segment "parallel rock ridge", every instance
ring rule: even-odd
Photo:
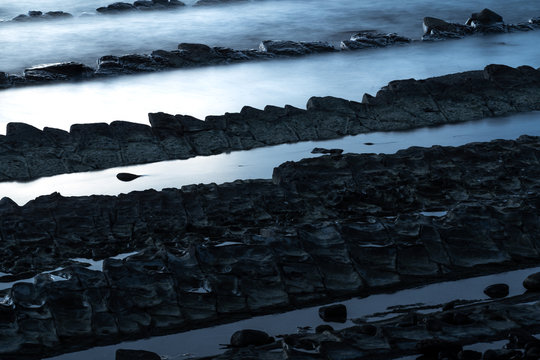
[[[300,141],[329,139],[374,131],[400,130],[460,122],[520,112],[540,110],[540,71],[528,66],[513,68],[501,65],[489,65],[482,71],[472,71],[419,80],[410,79],[391,82],[374,96],[365,94],[362,103],[331,97],[313,97],[308,101],[306,110],[288,106],[282,107],[268,106],[261,110],[245,106],[240,113],[229,113],[219,116],[207,116],[204,122],[191,116],[160,113],[149,113],[150,126],[120,121],[105,123],[72,125],[69,132],[47,127],[42,131],[24,123],[8,123],[6,136],[0,136],[0,181],[33,179],[38,177],[176,159],[184,159],[200,155],[206,155]],[[73,71],[82,70],[73,66]]]
[[[39,65],[25,70],[23,75],[0,73],[0,90],[16,86],[23,86],[63,81],[78,81],[86,79],[146,72],[224,64],[289,57],[294,57],[331,52],[378,48],[410,43],[414,40],[393,33],[385,34],[369,31],[362,31],[341,42],[338,50],[329,42],[317,41],[304,42],[300,41],[267,40],[260,42],[259,49],[238,50],[222,47],[212,47],[202,44],[180,43],[176,51],[156,50],[149,54],[131,54],[120,56],[106,55],[97,59],[97,70],[83,64],[64,63],[49,65]],[[467,25],[448,23],[440,19],[429,17],[424,18],[423,26],[425,33],[422,39],[428,41],[458,38],[474,34],[485,34],[534,30],[540,27],[540,18],[534,18],[525,23],[513,24],[503,24],[502,17],[485,8],[482,12],[472,14]],[[97,10],[108,13],[146,8],[148,9],[183,6],[173,0],[154,0],[150,1],[137,1],[132,5],[128,3],[115,3]],[[81,72],[61,71],[63,65],[70,69],[76,66],[81,68]],[[41,15],[30,16],[22,15],[22,19],[37,19],[42,17],[40,11],[31,12]],[[215,0],[201,0],[213,4]],[[492,22],[499,19],[501,22]],[[33,76],[27,76],[29,72]]]
[[[462,350],[463,346],[481,342],[507,340],[508,344],[505,349],[494,344],[484,354],[483,359],[537,359],[540,341],[532,335],[540,330],[540,304],[537,295],[527,294],[503,301],[487,304],[478,304],[431,314],[412,313],[387,320],[374,322],[367,325],[362,323],[339,331],[326,331],[316,334],[290,334],[283,337],[283,351],[277,351],[278,343],[271,351],[260,348],[252,348],[235,349],[211,358],[217,360],[263,359],[268,360],[297,359],[307,360],[314,359],[324,360],[345,359],[395,359],[414,354],[423,355],[422,359],[482,359],[482,353],[470,350]]]
[[[524,136],[514,141],[497,141],[454,147],[411,148],[392,155],[356,154],[327,156],[284,164],[274,170],[274,180],[239,181],[221,185],[194,185],[173,190],[134,192],[126,195],[65,198],[57,194],[40,197],[21,207],[4,197],[0,202],[0,271],[12,274],[41,271],[72,263],[72,258],[104,258],[139,249],[139,253],[124,260],[105,259],[102,273],[75,264],[55,273],[38,275],[33,283],[18,283],[0,293],[0,355],[3,359],[63,352],[155,334],[185,330],[219,321],[327,301],[338,298],[482,273],[495,268],[500,271],[539,261],[540,242],[540,138]],[[449,211],[446,215],[431,216],[433,211]]]

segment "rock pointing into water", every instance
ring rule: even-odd
[[[118,173],[116,176],[118,180],[126,182],[128,182],[138,178],[142,176],[143,175],[139,175],[128,173]]]

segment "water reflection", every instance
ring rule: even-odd
[[[540,136],[540,112],[535,112],[507,117],[443,126],[435,128],[425,128],[403,132],[380,132],[347,137],[340,139],[316,142],[304,142],[293,144],[288,144],[212,156],[109,169],[102,171],[59,175],[25,183],[13,182],[0,183],[0,197],[7,196],[22,205],[38,196],[58,192],[65,196],[78,196],[96,194],[115,195],[136,190],[154,189],[159,190],[172,187],[178,188],[184,185],[200,183],[222,183],[242,179],[271,178],[273,168],[286,161],[297,161],[308,157],[319,156],[311,153],[313,147],[342,148],[345,152],[366,153],[392,153],[411,146],[424,146],[441,145],[456,146],[475,141],[488,141],[499,138],[513,139],[523,134]],[[125,172],[146,175],[128,183],[117,181],[116,174],[120,172]]]

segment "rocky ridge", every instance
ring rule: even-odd
[[[316,333],[283,335],[272,347],[253,347],[230,350],[224,354],[206,359],[224,360],[251,359],[279,360],[283,359],[300,360],[319,359],[323,360],[352,359],[398,359],[408,355],[417,355],[421,359],[477,360],[484,359],[537,359],[540,348],[540,340],[532,335],[540,331],[540,323],[536,320],[540,314],[540,305],[537,294],[529,293],[501,301],[471,305],[429,314],[424,314],[414,311],[388,320],[366,323],[360,319],[354,320],[359,324],[339,331],[327,330]],[[494,345],[483,353],[475,350],[463,349],[465,345],[502,340],[508,340],[504,348],[498,348]]]
[[[46,127],[43,131],[23,123],[8,123],[6,136],[0,136],[0,181],[27,180],[45,176],[175,159],[184,159],[192,157],[301,141],[331,139],[343,136],[376,131],[401,130],[460,122],[520,112],[540,110],[540,71],[528,66],[513,68],[502,65],[489,65],[482,71],[471,71],[420,80],[413,79],[392,81],[374,96],[365,94],[361,103],[333,97],[313,97],[308,101],[306,110],[288,106],[283,107],[267,106],[262,110],[245,106],[239,113],[229,113],[219,116],[207,116],[204,122],[191,116],[160,113],[149,113],[150,126],[116,120],[109,125],[104,123],[72,125],[69,132]],[[72,71],[84,74],[86,69],[74,66]]]
[[[64,198],[57,194],[42,196],[21,207],[6,198],[0,200],[1,272],[14,274],[1,279],[9,282],[22,273],[32,274],[63,265],[65,269],[37,275],[32,283],[18,283],[0,293],[0,352],[5,359],[65,352],[92,346],[151,335],[186,330],[208,324],[357,295],[520,267],[539,263],[540,138],[524,136],[514,141],[497,141],[454,147],[411,148],[392,155],[362,154],[334,155],[283,164],[274,171],[273,180],[238,181],[221,185],[195,185],[158,192],[151,190],[123,195]],[[102,271],[89,270],[73,258],[105,258]],[[139,251],[122,261],[108,258],[114,254]]]
[[[341,42],[339,48],[327,42],[319,41],[308,42],[281,40],[266,40],[261,42],[258,49],[239,50],[222,47],[211,47],[204,44],[180,43],[177,50],[156,50],[149,54],[106,55],[99,58],[95,69],[83,64],[70,62],[54,64],[38,65],[24,70],[23,75],[0,72],[0,89],[64,81],[75,81],[145,72],[154,72],[175,69],[228,64],[243,62],[295,57],[339,51],[353,51],[371,48],[379,48],[410,43],[415,41],[394,33],[386,34],[370,31],[362,31]],[[513,25],[504,24],[501,17],[485,8],[481,13],[473,13],[467,25],[448,23],[443,20],[429,17],[424,18],[424,35],[422,40],[427,41],[461,38],[473,34],[487,34],[534,30],[540,28],[540,20],[534,18],[525,23]],[[135,5],[124,3],[114,3],[123,5],[114,5],[109,12],[117,12],[118,7],[122,8],[136,9]],[[491,23],[489,19],[500,17],[501,22]],[[163,6],[162,1],[153,0],[158,7]],[[21,15],[23,19],[34,19],[32,16]],[[79,67],[81,72],[72,72],[73,67]],[[135,3],[145,3],[148,1],[138,1]],[[175,7],[180,5],[166,5]],[[28,72],[33,76],[27,76]]]

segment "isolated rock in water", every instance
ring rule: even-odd
[[[115,176],[121,181],[128,182],[133,180],[139,177],[141,177],[141,175],[139,175],[128,173],[119,173]]]
[[[324,154],[339,155],[343,153],[343,149],[331,149],[321,148],[315,147],[311,152],[311,153],[316,154]]]
[[[26,80],[37,81],[70,80],[78,80],[92,77],[95,70],[83,64],[74,62],[69,62],[67,63],[62,63],[42,65],[29,68],[24,70],[24,76]]]
[[[116,352],[116,360],[161,360],[161,357],[155,353],[147,351],[141,350],[134,350],[118,349]]]
[[[340,322],[342,323],[346,321],[347,317],[347,309],[345,305],[341,304],[335,304],[337,305],[324,306],[319,309],[319,315],[324,321],[331,322]]]
[[[355,34],[351,36],[350,40],[342,41],[340,46],[342,50],[356,50],[365,48],[369,48],[384,47],[397,44],[402,44],[411,42],[411,39],[398,35],[395,33],[384,34],[371,31],[363,31]]]
[[[275,340],[266,333],[262,331],[256,330],[246,329],[244,330],[240,330],[234,333],[231,337],[230,341],[230,345],[234,347],[246,347],[251,345],[255,346],[259,346],[271,343]]]
[[[123,2],[118,2],[111,4],[106,7],[101,7],[96,9],[97,12],[102,13],[114,13],[137,10],[135,6],[131,4]]]
[[[540,272],[529,275],[523,282],[523,286],[528,290],[533,291],[540,291]]]
[[[494,284],[489,286],[484,289],[484,293],[491,298],[502,298],[508,296],[509,292],[509,286],[506,284],[500,283],[502,284]]]
[[[480,25],[492,25],[496,23],[502,23],[504,19],[500,15],[489,9],[485,8],[481,12],[477,13],[473,13],[469,19],[467,20],[466,24],[474,27]]]

